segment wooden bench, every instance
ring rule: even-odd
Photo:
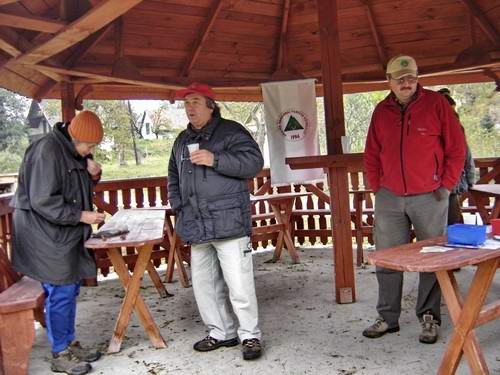
[[[23,375],[28,373],[29,358],[35,334],[34,323],[35,318],[45,327],[43,315],[44,292],[41,283],[26,276],[22,277],[13,271],[6,253],[0,247],[0,346],[1,352],[0,367],[5,375]]]

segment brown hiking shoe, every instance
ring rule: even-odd
[[[242,349],[243,359],[245,360],[249,360],[256,359],[260,357],[262,353],[262,346],[260,340],[256,338],[251,338],[253,339],[249,339],[243,340],[242,345]]]
[[[422,343],[433,344],[437,341],[438,337],[438,329],[439,321],[435,320],[433,315],[429,313],[425,313],[422,317],[421,321],[422,327],[422,331],[419,336],[419,341]]]
[[[91,365],[87,363],[80,360],[75,356],[67,349],[63,351],[58,353],[53,353],[53,357],[51,363],[51,369],[53,372],[64,373],[72,375],[83,375],[88,373],[91,369]]]
[[[367,337],[368,338],[378,338],[386,334],[387,333],[391,333],[398,332],[400,329],[399,325],[398,325],[394,327],[389,327],[388,323],[382,318],[378,317],[373,324],[366,329],[362,332],[363,336]]]
[[[68,348],[69,351],[80,360],[83,361],[88,362],[92,362],[96,361],[101,357],[101,353],[99,351],[90,349],[91,348],[86,348],[82,347],[79,341],[74,341]]]
[[[225,340],[217,340],[209,335],[201,340],[195,343],[193,347],[195,351],[205,352],[214,350],[220,347],[232,347],[238,345],[238,338],[236,338]]]

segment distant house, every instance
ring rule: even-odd
[[[156,135],[153,131],[153,123],[150,117],[146,111],[144,111],[142,116],[140,122],[142,125],[140,129],[141,137],[144,139],[148,140],[157,139]]]
[[[52,127],[41,109],[37,101],[32,100],[30,108],[27,117],[28,135],[30,143],[42,137],[51,131]]]

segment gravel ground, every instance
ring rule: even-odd
[[[261,359],[251,362],[242,360],[239,346],[206,353],[197,353],[192,350],[192,344],[207,334],[199,316],[191,287],[185,290],[177,281],[166,286],[175,297],[161,299],[146,275],[141,292],[168,345],[167,349],[155,349],[150,346],[148,339],[135,317],[130,322],[120,353],[105,356],[93,365],[92,374],[223,374],[227,375],[240,374],[360,374],[380,375],[395,374],[432,374],[436,372],[445,348],[446,340],[451,331],[450,321],[447,310],[443,305],[443,324],[439,341],[432,346],[418,343],[419,325],[413,311],[416,298],[417,275],[411,272],[405,275],[403,311],[400,321],[401,331],[373,340],[364,338],[360,332],[376,318],[375,308],[377,287],[373,266],[356,269],[357,303],[338,306],[334,301],[332,255],[329,247],[305,247],[299,249],[301,264],[292,265],[286,253],[279,263],[264,263],[272,255],[268,252],[254,252],[256,283],[265,350]],[[83,288],[78,302],[77,325],[78,339],[85,345],[96,345],[105,352],[112,333],[124,292],[117,279],[108,276],[97,288]],[[491,374],[500,374],[500,320],[478,328],[477,333]],[[38,327],[30,363],[30,374],[50,374],[50,349],[43,329]],[[457,274],[459,285],[468,286],[475,268],[467,267]],[[490,292],[489,300],[500,298],[500,271]],[[457,374],[469,374],[469,369],[463,360]],[[164,276],[164,269],[160,269],[160,276]]]

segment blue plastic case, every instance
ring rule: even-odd
[[[463,245],[477,246],[481,245],[485,242],[486,238],[486,226],[482,225],[458,224],[455,224],[448,226],[447,231],[448,243],[452,244]]]

